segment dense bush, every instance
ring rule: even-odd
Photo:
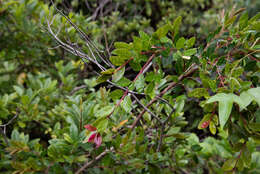
[[[260,142],[260,125],[259,48],[260,14],[253,15],[258,11],[258,1],[233,1],[226,5],[223,1],[149,1],[108,1],[108,12],[102,17],[102,10],[97,10],[103,1],[89,1],[88,5],[75,0],[64,7],[62,2],[56,0],[55,5],[60,8],[69,8],[68,17],[49,4],[35,0],[9,0],[0,2],[0,57],[1,61],[0,70],[0,126],[1,131],[0,168],[1,173],[79,173],[85,171],[92,173],[242,173],[260,173],[260,152],[256,150]],[[245,9],[222,11],[218,20],[219,9],[230,6],[234,2],[240,7],[248,3],[249,15]],[[115,39],[128,42],[115,42],[113,46],[109,46]],[[150,13],[156,9],[159,13]]]

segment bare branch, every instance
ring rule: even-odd
[[[132,95],[139,104],[153,117],[161,124],[162,124],[161,120],[159,119],[161,118],[159,118],[152,112],[144,105],[143,105],[139,99],[133,94],[130,93],[130,95]]]
[[[114,66],[108,61],[110,60],[104,60],[106,59],[102,57],[99,52],[104,52],[100,50],[95,46],[95,45],[83,31],[76,25],[72,22],[68,16],[67,16],[53,4],[54,7],[67,21],[79,34],[81,38],[85,41],[85,43],[88,48],[92,58],[81,52],[81,54],[78,53],[81,51],[77,50],[76,51],[77,55],[80,55],[81,58],[83,54],[84,56],[84,58],[92,59],[92,62],[96,64],[100,67],[102,67],[98,62],[94,53],[92,50],[94,50],[97,55],[107,66],[112,67]],[[73,53],[71,48],[73,47],[73,46],[67,43],[62,42],[57,36],[58,35],[54,35],[54,33],[51,28],[51,25],[54,19],[54,18],[50,21],[52,22],[47,21],[48,26],[48,30],[50,33],[58,43],[62,45],[66,50],[72,53]],[[102,70],[105,70],[105,68],[102,68]]]

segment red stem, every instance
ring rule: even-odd
[[[131,58],[126,61],[126,62],[116,69],[116,71],[118,71],[124,67],[132,60],[133,60],[133,57],[131,57]]]
[[[141,74],[142,74],[144,70],[152,60],[155,56],[155,54],[154,54],[151,56],[150,57],[142,68],[137,75],[133,81],[134,83],[138,78]]]
[[[124,99],[128,93],[128,87],[127,90],[123,93],[125,94],[121,97],[120,101],[119,101],[111,112],[111,113],[107,115],[107,119],[108,118],[112,115],[114,111],[121,103]]]

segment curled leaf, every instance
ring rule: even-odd
[[[86,129],[92,132],[92,131],[96,131],[96,127],[93,126],[89,124],[88,124],[84,126]]]
[[[88,137],[88,142],[91,143],[95,143],[96,144],[96,148],[100,147],[100,146],[102,142],[102,138],[100,134],[101,133],[96,133],[96,132],[92,134],[91,134],[89,138]]]
[[[88,137],[88,142],[89,142],[93,143],[97,133],[92,133],[94,134],[90,135],[89,139]]]
[[[95,136],[94,143],[96,144],[96,148],[100,147],[100,146],[102,142],[102,138],[100,134],[99,133]]]

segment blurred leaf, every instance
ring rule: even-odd
[[[176,44],[176,47],[178,50],[184,48],[185,40],[185,39],[186,38],[182,37],[179,39],[178,40]]]
[[[225,171],[229,171],[233,169],[235,167],[236,163],[237,160],[233,158],[230,158],[232,159],[228,159],[227,162],[226,160],[222,167],[223,170]]]
[[[125,72],[125,67],[124,67],[119,70],[114,72],[114,75],[113,73],[112,78],[113,82],[116,82],[120,80],[123,76]]]

